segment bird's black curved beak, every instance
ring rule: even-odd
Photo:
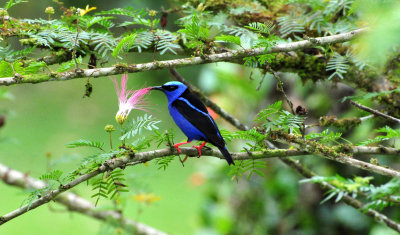
[[[162,91],[164,89],[160,86],[155,86],[150,88],[152,89],[150,90],[158,90]]]

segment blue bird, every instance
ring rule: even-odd
[[[199,150],[199,156],[201,156],[201,150],[207,142],[212,144],[218,148],[227,161],[229,165],[234,164],[234,161],[225,146],[225,142],[215,122],[208,112],[205,106],[196,95],[190,92],[187,86],[180,82],[172,81],[160,86],[153,87],[150,89],[163,91],[167,97],[168,101],[168,107],[170,114],[177,125],[188,138],[187,142],[178,143],[173,146],[180,152],[179,146],[185,144],[189,143],[193,140],[205,141],[199,146],[193,146]]]

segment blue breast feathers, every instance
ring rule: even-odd
[[[186,119],[182,116],[176,108],[171,105],[168,105],[169,110],[170,114],[177,125],[188,138],[188,141],[197,140],[207,141],[207,139],[203,133],[201,132]]]

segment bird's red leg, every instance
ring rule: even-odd
[[[194,146],[196,145],[192,146],[197,149],[198,149],[199,157],[202,155],[201,150],[206,144],[208,142],[204,141],[200,146]]]
[[[178,143],[174,145],[173,145],[177,150],[180,155],[181,151],[181,149],[180,151],[179,146],[183,145],[184,144],[190,143],[192,141],[188,141],[186,142]]]

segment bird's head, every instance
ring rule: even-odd
[[[175,100],[179,97],[180,97],[183,92],[187,89],[187,86],[180,82],[174,81],[170,81],[161,86],[157,86],[150,88],[153,90],[158,90],[163,91],[166,95],[169,102],[173,102]]]

